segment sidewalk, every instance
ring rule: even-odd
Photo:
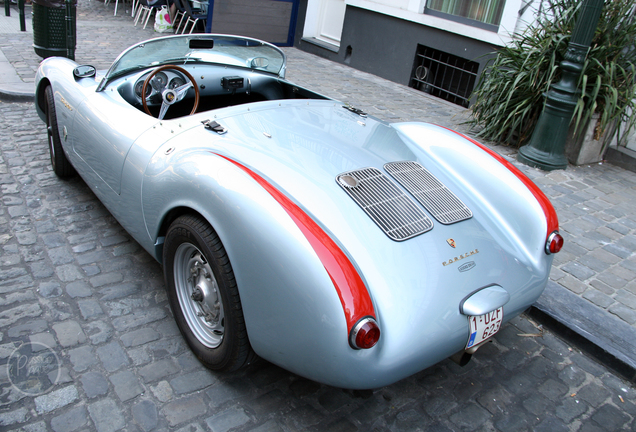
[[[10,100],[19,101],[32,100],[33,94],[33,86],[23,81],[7,58],[2,50],[0,50],[0,93],[4,100]],[[20,32],[20,22],[18,9],[16,5],[12,5],[9,17],[5,16],[4,3],[0,15],[0,38],[9,38],[9,35],[25,33],[32,38],[32,33],[31,10],[30,6],[25,8],[26,27],[26,32]]]
[[[556,256],[548,287],[530,313],[575,339],[598,358],[631,380],[636,381],[636,220],[636,174],[607,163],[566,169],[548,173],[519,164],[514,159],[516,149],[496,146],[495,150],[507,157],[540,187],[552,201],[558,213],[562,233],[565,239],[565,248]],[[410,121],[428,121],[470,133],[464,123],[470,111],[401,85],[316,57],[294,48],[285,48],[288,58],[288,80],[360,107],[369,113],[389,122]],[[81,64],[91,64],[105,70],[119,53],[132,44],[154,37],[163,36],[154,32],[150,24],[146,30],[133,26],[129,4],[119,4],[117,16],[113,16],[114,2],[106,5],[100,0],[80,0],[78,4],[76,61]],[[13,6],[9,18],[0,9],[0,99],[7,101],[32,101],[35,72],[41,59],[33,51],[29,6],[27,9],[27,32],[19,32],[17,7]]]

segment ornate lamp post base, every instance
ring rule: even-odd
[[[579,96],[577,85],[600,15],[603,5],[603,0],[584,0],[574,31],[563,60],[560,64],[562,72],[561,80],[552,86],[546,95],[546,101],[544,109],[540,116],[529,144],[521,148],[517,156],[517,160],[528,165],[546,170],[565,169],[568,164],[564,151],[569,127]]]
[[[521,147],[517,156],[517,160],[527,165],[549,171],[567,168],[568,162],[564,153],[565,144],[569,130],[569,126],[576,104],[576,97],[574,92],[561,90],[558,83],[552,87],[546,96],[546,103],[542,114],[539,119],[534,132],[528,145]]]
[[[517,160],[529,166],[541,169],[546,171],[550,171],[567,168],[568,162],[564,155],[539,150],[535,148],[527,146],[522,147],[517,155]]]

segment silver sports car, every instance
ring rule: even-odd
[[[248,38],[210,34],[164,37],[137,44],[120,55],[105,73],[63,58],[49,58],[41,63],[36,79],[36,104],[39,115],[46,121],[53,171],[62,178],[78,173],[121,224],[163,266],[170,305],[183,336],[197,357],[212,370],[233,370],[248,364],[256,355],[307,378],[339,387],[358,389],[386,386],[451,356],[462,364],[506,322],[526,309],[543,293],[554,255],[563,246],[555,210],[539,188],[503,158],[473,140],[443,127],[421,123],[385,123],[355,108],[285,81],[285,53],[271,44]]]

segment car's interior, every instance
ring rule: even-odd
[[[155,117],[169,119],[181,117],[192,113],[196,97],[195,85],[199,94],[196,112],[199,112],[254,102],[285,99],[326,99],[325,97],[280,79],[274,75],[235,67],[189,64],[184,66],[168,65],[132,74],[117,86],[119,94],[131,105]],[[164,115],[160,117],[163,105],[165,109]],[[145,94],[145,106],[141,94]],[[188,84],[193,80],[192,87]]]

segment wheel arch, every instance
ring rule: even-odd
[[[46,99],[45,92],[45,88],[52,85],[48,78],[44,77],[46,78],[41,79],[36,87],[35,94],[35,104],[36,110],[39,116],[43,120],[45,120],[45,113]]]
[[[158,259],[166,252],[162,244],[172,222],[185,213],[198,214],[215,230],[226,251],[234,272],[244,314],[248,337],[255,352],[267,360],[305,376],[312,376],[321,364],[319,360],[329,351],[333,369],[338,369],[343,362],[360,361],[363,357],[377,355],[378,350],[354,350],[350,344],[350,330],[362,316],[375,316],[375,312],[366,314],[365,304],[354,288],[364,288],[370,307],[373,303],[357,269],[356,274],[361,283],[354,285],[340,277],[353,275],[353,261],[328,233],[282,190],[261,175],[229,157],[197,147],[170,152],[165,156],[165,149],[181,145],[175,140],[156,150],[156,157],[147,165],[142,190],[144,214],[147,231],[154,244],[154,253]],[[349,260],[351,265],[344,269],[340,258]]]
[[[338,347],[339,357],[349,357],[355,353],[349,345],[347,321],[340,298],[331,278],[307,239],[283,207],[257,182],[235,165],[212,153],[195,151],[170,154],[174,160],[159,158],[146,169],[145,177],[153,181],[144,182],[143,191],[146,229],[154,244],[154,255],[163,265],[164,240],[170,226],[178,217],[187,214],[198,215],[214,229],[224,247],[234,272],[243,308],[248,337],[255,352],[263,358],[308,376],[309,371],[318,367],[317,360],[327,348]],[[301,326],[317,329],[317,338],[305,338],[296,330]],[[198,177],[189,176],[193,167],[205,166]],[[306,357],[299,362],[293,360],[300,346]]]
[[[158,228],[155,245],[155,257],[162,266],[163,264],[163,241],[170,226],[177,218],[186,215],[190,215],[197,216],[203,219],[216,231],[214,226],[203,214],[191,207],[180,205],[168,210],[161,219]]]

